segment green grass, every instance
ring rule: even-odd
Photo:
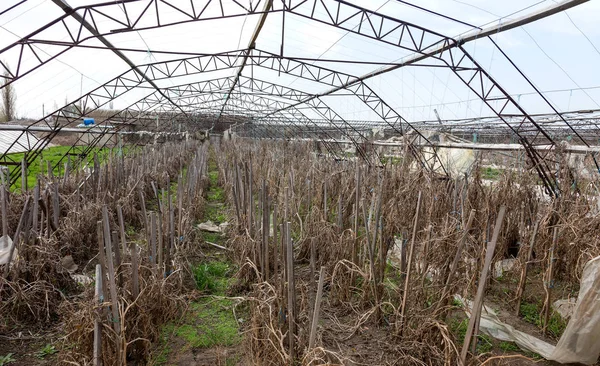
[[[541,306],[536,303],[529,303],[523,302],[520,306],[520,313],[522,318],[527,322],[535,325],[539,327],[543,326],[541,317],[540,316]],[[549,335],[555,338],[559,338],[562,334],[567,325],[567,321],[562,318],[559,314],[553,311],[550,316],[548,322],[547,330]]]
[[[39,359],[44,359],[45,357],[53,355],[58,352],[54,345],[48,344],[46,344],[42,349],[35,353],[35,356]]]
[[[483,179],[496,180],[497,180],[501,173],[501,170],[490,167],[484,167],[486,168],[481,168],[481,176]]]
[[[210,191],[208,192],[207,197],[208,202],[220,202],[224,201],[224,191],[222,188],[218,187],[212,187]]]
[[[506,341],[503,341],[499,343],[499,347],[502,351],[507,352],[520,352],[521,350],[515,343]]]
[[[69,150],[71,146],[54,146],[44,149],[41,153],[28,167],[27,184],[28,188],[34,187],[37,182],[37,175],[48,175],[47,161],[51,161],[52,171],[55,176],[62,176],[64,173],[64,165],[68,160],[68,158],[63,159],[59,167],[53,168]],[[94,154],[98,154],[99,161],[102,162],[107,159],[111,152],[118,153],[118,148],[108,149],[110,148],[103,148],[101,149],[96,147],[92,149],[84,161],[93,165]],[[5,161],[20,162],[25,158],[25,153],[9,154]],[[21,179],[18,179],[12,189],[17,190],[21,190]],[[71,154],[77,154],[81,152],[82,148],[77,148],[71,151]],[[123,153],[127,153],[133,150],[129,147],[123,147]],[[73,163],[79,157],[75,156],[70,156]],[[11,173],[17,167],[11,167],[10,169]]]
[[[231,272],[231,268],[228,263],[215,261],[201,264],[200,264],[193,268],[193,272],[194,278],[197,288],[210,294],[223,294],[227,287],[229,279],[228,276]]]
[[[194,340],[193,346],[198,347],[231,346],[240,342],[241,338],[238,332],[238,324],[232,312],[233,301],[228,299],[218,299],[216,300],[208,300],[191,305],[199,324],[197,328],[197,336]]]
[[[461,321],[454,318],[449,321],[449,326],[452,332],[455,336],[457,340],[461,345],[464,341],[468,325],[468,318]],[[477,345],[476,350],[478,354],[487,353],[492,351],[493,347],[493,342],[492,338],[485,334],[481,333],[477,335]]]
[[[540,310],[538,304],[534,303],[529,303],[523,302],[520,306],[520,314],[523,319],[527,322],[535,325],[539,325],[541,323],[539,315]]]
[[[218,185],[218,179],[219,175],[218,168],[215,166],[217,165],[209,164],[209,166],[210,170],[208,174],[209,176],[210,185],[214,187],[217,187]]]
[[[4,366],[14,362],[16,362],[16,360],[13,356],[13,353],[8,353],[7,355],[1,356],[0,357],[0,366]]]
[[[166,365],[174,351],[172,345],[182,345],[176,352],[184,352],[194,349],[221,346],[227,347],[235,345],[241,342],[238,322],[233,314],[234,301],[226,298],[205,297],[200,300],[192,303],[184,319],[182,324],[171,323],[164,326],[161,331],[160,342],[160,347],[154,355],[150,364],[155,365]],[[231,283],[232,268],[227,262],[214,261],[196,266],[193,271],[198,288],[211,294],[223,296]],[[227,360],[228,364],[235,365],[238,359],[232,358]]]

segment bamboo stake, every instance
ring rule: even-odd
[[[526,261],[523,265],[522,268],[519,284],[517,288],[516,299],[516,306],[515,315],[519,317],[520,311],[520,305],[522,297],[526,284],[527,274],[530,261],[531,263],[533,252],[534,246],[539,226],[539,222],[536,222],[534,226],[533,231],[531,238]]]
[[[325,273],[325,268],[323,265],[320,270],[320,274],[318,286],[317,293],[315,300],[314,309],[311,325],[311,329],[309,339],[309,344],[308,349],[311,350],[314,348],[316,337],[317,328],[320,314],[320,307],[322,299]]]
[[[418,226],[419,216],[421,201],[422,192],[419,190],[415,216],[409,252],[408,265],[406,271],[406,276],[405,278],[403,296],[401,306],[399,329],[401,336],[403,331],[405,314],[406,310],[406,302],[408,294],[408,288],[410,281],[410,277],[416,236]]]
[[[484,293],[486,284],[486,280],[489,272],[496,245],[500,232],[505,214],[506,207],[502,206],[499,211],[494,230],[492,239],[488,244],[483,268],[479,279],[479,283],[477,293],[473,303],[472,311],[465,336],[463,346],[460,357],[460,365],[465,365],[468,349],[474,334],[475,325],[478,320],[483,302]]]

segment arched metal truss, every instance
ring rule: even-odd
[[[143,127],[155,122],[158,115],[165,130],[176,121],[192,124],[200,119],[212,119],[212,125],[223,123],[244,123],[258,126],[261,136],[267,138],[286,138],[281,129],[262,127],[286,125],[312,139],[335,141],[335,135],[348,139],[356,145],[358,154],[362,154],[361,143],[366,141],[363,128],[337,114],[323,98],[342,92],[357,98],[378,116],[379,120],[371,123],[383,126],[400,135],[412,134],[428,142],[427,137],[395,110],[366,83],[368,79],[405,67],[441,67],[449,70],[504,122],[524,147],[533,167],[550,193],[557,194],[552,162],[548,159],[547,150],[536,150],[537,145],[554,145],[553,139],[543,126],[537,123],[474,58],[465,48],[463,42],[415,24],[370,10],[344,0],[231,0],[224,6],[225,0],[125,0],[72,8],[62,0],[51,0],[63,9],[63,14],[0,51],[0,75],[0,89],[4,88],[75,48],[107,48],[127,62],[129,69],[111,80],[36,121],[32,125],[46,124],[52,132],[32,146],[28,146],[27,163],[32,162],[62,128],[74,125],[83,117],[135,89],[148,89],[154,92],[106,118],[116,124],[117,131],[132,123]],[[255,42],[266,15],[274,13],[289,14],[340,29],[358,36],[411,52],[412,56],[364,75],[354,75],[311,64],[309,59],[292,58],[285,55],[283,41],[280,55],[256,49]],[[114,46],[103,37],[114,34],[153,29],[181,24],[228,18],[246,17],[252,15],[262,17],[248,48],[215,54],[196,54],[173,52],[175,59],[136,66],[122,52],[162,52],[158,50],[125,49]],[[327,89],[318,93],[311,93],[241,74],[243,68],[260,68],[290,75],[317,83]],[[238,69],[236,75],[160,88],[155,82],[165,79],[204,74],[226,69]],[[427,170],[444,164],[434,155],[426,155],[411,144],[410,149],[415,158]],[[88,153],[102,140],[99,135],[80,154]],[[51,45],[50,51],[43,53],[36,50],[36,45]],[[10,181],[16,181],[21,173],[15,168]],[[91,40],[100,40],[104,46],[85,44]],[[162,17],[161,12],[169,9],[169,18]],[[2,155],[0,161],[10,160],[10,156]],[[64,36],[66,40],[58,41],[56,34]],[[306,112],[320,117],[318,122]]]

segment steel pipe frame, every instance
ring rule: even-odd
[[[460,49],[463,53],[463,57],[468,57],[475,67],[475,74],[468,80],[459,75],[458,64],[450,63],[444,60],[456,75],[472,90],[476,89],[470,84],[478,73],[483,84],[483,76],[506,97],[507,102],[515,106],[520,110],[524,117],[522,125],[526,122],[535,126],[540,134],[544,135],[552,144],[554,143],[540,126],[536,126],[534,121],[521,108],[477,63],[464,49],[458,42],[440,34],[404,21],[379,14],[341,0],[336,0],[337,7],[329,5],[319,0],[306,0],[294,6],[282,0],[284,11],[344,29],[348,31],[400,47],[423,55],[423,59],[439,54],[443,54],[445,50]],[[530,143],[525,137],[518,134],[520,127],[516,132],[522,142],[546,186],[552,193],[556,193],[548,173],[549,167],[543,163],[543,157],[538,156]],[[88,13],[91,19],[99,6],[111,6],[111,2],[99,5],[77,8],[84,11],[83,20]],[[195,9],[191,15],[174,7],[189,19],[168,24],[179,24],[183,22],[200,20],[202,14],[196,14]],[[490,88],[488,94],[478,93],[485,103],[501,118],[503,108],[499,110],[492,108],[489,97]],[[164,26],[160,21],[158,10],[158,1],[150,1],[144,11],[140,14],[139,21],[151,4],[155,3],[157,22],[156,27]],[[328,16],[319,19],[315,17],[315,10],[321,6],[326,12]],[[127,20],[126,27],[127,32],[134,30],[137,22],[131,23],[125,10]],[[359,27],[355,29],[348,25],[351,19],[360,19]],[[20,63],[26,43],[18,42],[8,48],[21,44]],[[86,39],[80,38],[81,28],[78,37],[72,37],[73,43],[79,43]],[[226,14],[221,5],[221,18],[242,15]],[[340,16],[342,7],[346,12],[351,9],[352,14]],[[260,3],[254,9],[246,8],[246,14],[254,13]],[[12,75],[11,82],[19,76],[19,66],[16,74]],[[56,21],[41,28],[46,29],[59,21]],[[63,27],[69,30],[67,24],[61,19]],[[386,20],[388,26],[391,22],[393,27],[383,27]],[[381,73],[376,72],[362,78],[370,77]],[[386,72],[402,66],[397,66],[381,72]],[[367,20],[367,25],[363,27],[363,20]],[[133,0],[122,3],[125,8],[125,3],[134,2]],[[273,8],[269,12],[279,11]],[[44,62],[36,55],[40,63]],[[3,49],[0,54],[7,50]]]
[[[151,76],[151,80],[160,80],[174,77],[201,74],[206,72],[233,68],[241,55],[246,54],[253,65],[273,70],[283,70],[288,73],[305,79],[327,84],[336,87],[354,76],[285,58],[281,58],[277,55],[258,50],[253,51],[243,50],[220,53],[218,54],[152,63],[139,66],[143,72],[142,76],[133,70],[129,70],[56,111],[33,123],[31,125],[54,118],[63,118],[68,122],[61,126],[53,126],[58,130],[63,127],[71,125],[76,122],[82,117],[98,109],[131,90],[143,84],[145,79],[144,75]],[[310,94],[262,81],[250,84],[259,87],[266,86],[271,89],[279,91],[282,95],[295,96],[306,96]],[[34,154],[28,154],[32,162],[48,144],[44,144],[32,149]],[[55,135],[49,135],[50,140]],[[164,66],[165,71],[159,66]]]

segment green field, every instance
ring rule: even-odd
[[[49,160],[53,168],[52,173],[56,176],[61,176],[64,174],[65,164],[69,160],[65,157],[62,161],[59,167],[54,167],[69,150],[71,146],[54,146],[43,150],[41,153],[28,168],[27,181],[27,186],[29,189],[35,186],[38,175],[48,175],[47,163]],[[93,148],[90,154],[86,157],[82,166],[87,162],[93,165],[93,160],[94,154],[98,154],[99,161],[101,162],[108,158],[111,153],[118,153],[119,148]],[[9,154],[7,161],[19,162],[23,160],[25,153]],[[77,154],[83,150],[83,147],[71,151],[71,161],[74,162],[77,160],[77,156],[72,154]],[[21,179],[18,179],[16,183],[10,188],[13,190],[21,190]],[[123,153],[127,152],[130,148],[124,147]],[[16,167],[11,166],[9,170],[12,172]]]

